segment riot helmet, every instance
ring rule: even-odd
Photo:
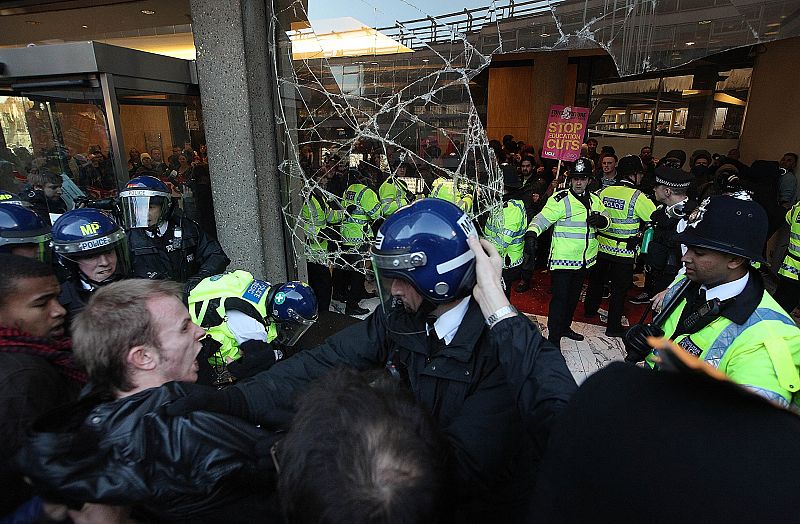
[[[271,319],[277,324],[277,343],[291,348],[318,319],[318,306],[316,297],[312,289],[305,283],[297,281],[292,281],[281,284],[271,285],[267,300],[267,310]]]
[[[468,236],[476,234],[476,229],[470,217],[454,204],[438,198],[425,198],[414,202],[388,217],[380,229],[371,251],[372,265],[378,282],[381,302],[386,306],[390,293],[386,291],[386,279],[401,279],[412,285],[424,299],[435,305],[449,302],[469,295],[475,283],[475,266],[474,255],[467,243]]]
[[[125,277],[128,273],[130,268],[126,235],[109,213],[93,208],[84,208],[66,212],[52,225],[53,246],[58,262],[74,276],[94,288],[107,284]]]
[[[34,258],[49,264],[51,260],[52,245],[50,228],[44,223],[36,213],[20,205],[8,204],[0,204],[0,253],[10,253]]]
[[[150,176],[140,176],[131,179],[120,193],[124,229],[143,228],[155,228],[169,219],[172,210],[171,193],[168,187],[160,179]]]
[[[22,199],[18,196],[6,191],[0,191],[0,204],[10,204],[22,206],[29,209],[33,208],[28,201]]]

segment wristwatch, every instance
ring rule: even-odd
[[[496,311],[486,319],[486,323],[490,328],[500,320],[500,318],[512,312],[515,315],[519,314],[519,311],[512,305],[508,305],[503,307],[502,307]]]

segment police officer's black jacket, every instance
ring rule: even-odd
[[[576,386],[560,352],[543,339],[527,318],[521,317],[501,321],[491,331],[487,328],[478,304],[472,298],[468,310],[452,342],[431,355],[432,344],[425,333],[424,315],[407,313],[400,307],[391,308],[388,317],[380,307],[365,320],[343,330],[315,349],[304,351],[235,386],[244,394],[255,421],[281,428],[287,424],[293,398],[313,380],[332,368],[343,365],[364,369],[382,366],[390,359],[397,369],[406,369],[411,388],[417,400],[431,413],[450,445],[451,486],[454,490],[455,520],[483,522],[511,522],[518,519],[528,505],[536,473],[536,468],[553,416],[565,406]],[[503,369],[505,364],[515,365],[513,382]]]
[[[167,403],[185,394],[183,384],[172,382],[117,400],[101,393],[91,393],[76,402],[64,405],[44,415],[34,424],[27,444],[16,457],[20,469],[31,480],[35,490],[47,499],[80,506],[81,502],[99,502],[116,505],[129,505],[148,520],[204,519],[208,514],[230,506],[228,521],[244,522],[241,512],[236,511],[237,502],[248,497],[255,490],[266,500],[274,483],[275,475],[271,459],[257,460],[275,439],[273,434],[231,416],[200,412],[178,417],[165,416],[162,408]],[[270,511],[265,502],[264,511]]]
[[[133,278],[166,279],[181,282],[198,281],[209,276],[221,273],[226,269],[230,261],[219,243],[202,231],[198,224],[175,211],[169,220],[167,230],[163,236],[156,238],[149,236],[144,228],[131,229],[127,231],[132,267]],[[180,239],[176,238],[176,229],[180,226],[181,235]]]
[[[681,266],[681,260],[682,255],[680,245],[675,239],[678,233],[676,229],[680,219],[668,216],[663,205],[656,208],[651,217],[653,225],[653,235],[648,247],[648,251],[645,257],[645,262],[655,270],[675,274]],[[683,213],[686,217],[698,206],[696,201],[690,199],[684,205]]]

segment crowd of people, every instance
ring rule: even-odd
[[[800,208],[795,155],[744,166],[731,150],[725,157],[704,152],[671,151],[656,161],[650,148],[622,158],[590,138],[577,161],[553,166],[510,137],[490,144],[503,178],[503,205],[483,212],[485,180],[456,183],[432,161],[426,167],[368,150],[359,166],[332,154],[319,166],[300,154],[307,182],[299,222],[305,230],[309,282],[269,283],[241,269],[225,273],[231,263],[220,245],[178,207],[172,190],[156,173],[165,164],[151,154],[130,154],[131,180],[112,201],[89,201],[47,223],[23,196],[0,195],[0,406],[6,445],[0,457],[0,514],[12,521],[139,522],[464,522],[700,520],[709,521],[792,521],[800,381],[800,331],[790,314],[800,299]],[[610,295],[606,335],[623,339],[628,362],[609,365],[578,387],[560,350],[562,337],[581,340],[571,322],[586,283],[585,314],[596,316],[605,293]],[[546,335],[511,303],[511,288],[526,294],[544,265],[552,283]],[[346,314],[368,317],[328,334],[321,343],[303,343],[315,323],[327,313],[332,299],[344,302]],[[645,291],[631,300],[652,304],[653,319],[626,328],[622,321],[635,271],[645,271]],[[380,303],[372,313],[359,303],[368,294],[365,273]],[[34,176],[28,181],[47,197],[55,182]],[[186,177],[187,158],[177,147],[175,172]],[[643,489],[655,489],[666,501],[644,502]],[[751,474],[760,480],[758,489],[748,489]],[[429,161],[443,156],[427,147]]]

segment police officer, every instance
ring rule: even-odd
[[[666,289],[674,280],[682,266],[681,259],[683,254],[680,244],[674,238],[686,228],[686,219],[697,206],[697,202],[686,195],[693,178],[691,174],[669,165],[662,165],[655,169],[654,190],[655,198],[660,204],[651,216],[651,225],[653,232],[647,251],[643,256],[646,272],[646,295],[630,300],[634,303],[645,303],[658,293]]]
[[[455,204],[464,211],[469,213],[472,209],[474,199],[471,192],[463,191],[457,186],[452,178],[444,177],[440,177],[434,180],[431,190],[430,197],[444,200]]]
[[[527,216],[523,201],[513,198],[514,191],[519,190],[522,186],[519,175],[513,165],[505,165],[503,169],[503,179],[504,187],[503,206],[494,208],[484,227],[484,237],[494,245],[503,261],[502,277],[504,281],[506,297],[510,297],[512,283],[520,278],[522,268],[524,247],[524,238],[527,227]]]
[[[187,218],[172,204],[170,192],[166,185],[158,179],[150,176],[132,178],[120,193],[124,227],[127,231],[132,267],[132,276],[139,278],[164,279],[187,283],[187,290],[205,277],[221,273],[231,263],[219,243],[210,237],[193,221]]]
[[[686,270],[667,291],[662,312],[648,325],[635,325],[624,335],[628,361],[646,360],[647,366],[654,367],[656,363],[647,340],[647,336],[667,336],[690,353],[723,372],[733,381],[783,406],[789,406],[800,386],[800,331],[791,318],[766,291],[760,273],[751,267],[752,262],[763,262],[762,251],[766,239],[768,223],[766,213],[760,205],[750,200],[721,194],[705,200],[689,216],[687,229],[676,238],[688,248],[682,260]]]
[[[776,300],[784,310],[790,313],[800,304],[800,202],[793,205],[786,213],[786,220],[789,224],[790,230],[789,241],[784,259],[778,270],[778,283],[775,295]]]
[[[596,264],[598,249],[597,231],[607,228],[610,222],[609,216],[599,197],[587,191],[592,164],[587,158],[578,158],[568,172],[569,188],[557,192],[547,202],[541,212],[530,221],[525,238],[525,249],[531,269],[535,258],[536,238],[552,226],[553,231],[549,265],[551,271],[553,292],[548,314],[548,339],[559,348],[561,337],[565,336],[573,340],[583,340],[583,336],[573,331],[570,326],[587,270]]]
[[[205,329],[209,338],[206,343],[209,363],[213,372],[209,383],[220,386],[251,375],[269,367],[284,356],[284,351],[294,346],[304,333],[317,319],[318,312],[316,298],[311,288],[303,282],[291,282],[275,284],[256,279],[249,272],[238,270],[204,279],[193,288],[188,297],[188,306],[192,321]]]
[[[655,208],[654,204],[637,188],[644,174],[644,167],[638,156],[628,155],[619,160],[617,167],[618,182],[614,185],[605,187],[598,193],[611,220],[610,227],[597,233],[599,245],[598,261],[590,275],[585,302],[585,312],[588,317],[597,315],[606,282],[611,281],[611,288],[606,335],[612,337],[621,337],[624,333],[621,321],[623,315],[626,294],[633,281],[634,266],[637,250],[639,229],[642,224],[649,221]]]
[[[52,226],[53,248],[56,255],[56,260],[66,275],[66,280],[62,282],[59,302],[67,311],[68,321],[84,308],[92,293],[100,287],[126,277],[130,268],[126,235],[110,215],[97,209],[88,208],[69,211],[62,215]]]
[[[452,521],[519,522],[525,513],[536,476],[536,462],[548,437],[550,425],[576,388],[562,356],[523,315],[518,315],[500,290],[500,271],[476,271],[476,230],[469,216],[449,202],[429,198],[416,201],[388,217],[378,232],[372,260],[377,280],[385,282],[392,295],[366,319],[328,338],[322,346],[299,353],[255,377],[218,392],[194,385],[189,396],[167,408],[171,414],[201,409],[236,414],[257,423],[283,426],[288,420],[294,397],[315,379],[339,365],[364,370],[384,366],[388,373],[404,381],[420,404],[430,413],[450,449],[442,459],[448,473],[447,484],[453,499],[444,501]],[[512,383],[503,367],[513,355],[522,356],[520,364],[509,366],[525,385]],[[536,406],[531,412],[521,406]]]
[[[414,198],[410,198],[410,193],[406,184],[399,176],[399,174],[391,175],[380,185],[378,193],[381,204],[381,215],[385,218],[389,216],[402,207],[408,204]],[[398,173],[402,169],[398,168]]]
[[[341,223],[343,213],[340,206],[333,199],[327,200],[322,190],[317,188],[309,191],[305,194],[303,206],[301,212],[301,220],[305,235],[306,245],[305,253],[306,257],[309,282],[317,298],[320,312],[329,312],[332,292],[332,278],[328,262],[328,253],[334,240],[330,238],[331,234],[330,226]]]
[[[5,253],[34,258],[49,264],[51,260],[51,231],[49,225],[45,224],[37,214],[22,205],[18,205],[11,203],[0,204],[0,253]]]
[[[345,315],[366,315],[370,310],[359,307],[359,302],[365,295],[363,267],[365,257],[370,241],[373,236],[372,223],[381,217],[381,206],[377,195],[371,187],[369,178],[363,175],[356,168],[350,168],[351,182],[345,191],[342,200],[342,207],[344,211],[341,226],[342,247],[347,251],[341,256],[346,264],[345,268],[338,271],[339,275],[334,283],[335,295],[344,295],[345,303]]]

